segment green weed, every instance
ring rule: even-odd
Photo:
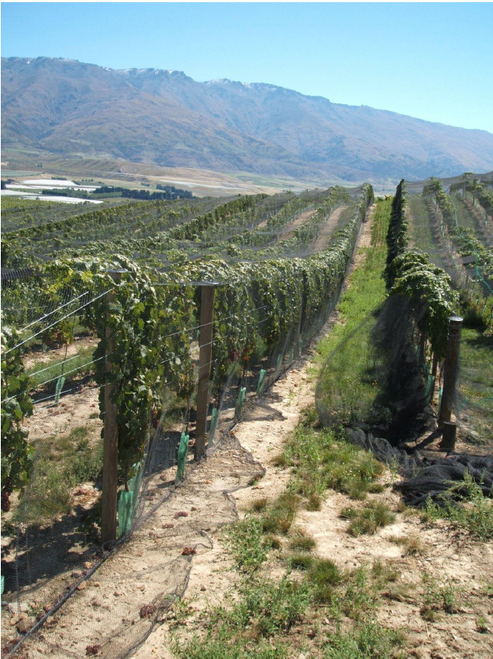
[[[423,605],[420,611],[421,616],[426,620],[433,621],[436,619],[436,612],[442,610],[450,614],[454,613],[457,611],[460,594],[459,588],[453,584],[451,580],[440,582],[426,572],[423,576]]]
[[[391,512],[389,507],[385,504],[380,502],[371,502],[362,509],[356,509],[348,507],[343,509],[339,515],[344,519],[350,519],[351,521],[347,532],[356,537],[363,534],[374,534],[380,528],[391,523],[395,520],[395,515]]]
[[[351,444],[331,430],[318,431],[301,426],[297,428],[289,440],[285,452],[285,457],[287,464],[293,467],[296,491],[303,496],[309,498],[315,495],[321,496],[328,488],[345,493],[355,499],[361,499],[365,497],[368,490],[373,484],[376,477],[382,473],[383,467],[370,453]]]
[[[294,520],[295,515],[300,503],[299,497],[289,492],[281,494],[272,504],[266,508],[262,517],[262,529],[264,533],[276,533],[287,534]]]
[[[82,483],[97,480],[101,472],[103,459],[103,445],[99,442],[96,449],[90,446],[88,436],[89,430],[84,426],[72,430],[68,435],[52,436],[36,442],[36,457],[29,485],[21,497],[19,505],[12,516],[14,521],[29,524],[43,524],[58,516],[70,514],[72,507],[72,489]]]
[[[399,648],[403,645],[404,639],[403,634],[398,631],[385,628],[375,621],[362,622],[350,631],[344,633],[339,630],[331,635],[323,654],[323,659],[394,659],[402,654],[398,653]]]
[[[310,511],[317,511],[321,509],[322,501],[322,499],[320,495],[316,494],[311,494],[308,498],[308,503],[307,501],[306,509]]]
[[[250,517],[229,527],[226,532],[226,543],[234,558],[237,569],[241,572],[250,574],[258,570],[268,556],[268,546],[263,537],[262,526],[262,522],[257,518],[253,517]]]
[[[466,470],[464,477],[464,482],[455,483],[445,492],[440,507],[429,498],[421,516],[423,521],[430,521],[441,518],[448,519],[457,526],[466,530],[475,538],[485,541],[493,538],[493,501],[484,495],[480,486],[474,480]]]
[[[310,536],[298,529],[292,536],[289,543],[289,547],[292,551],[296,551],[311,552],[315,548],[316,544],[315,540]]]

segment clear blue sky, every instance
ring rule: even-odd
[[[489,3],[189,3],[14,3],[2,2],[2,56],[45,56],[69,58],[113,68],[149,67],[182,70],[197,81],[223,78],[251,82],[266,82],[294,89],[304,94],[324,96],[334,102],[386,109],[428,120],[469,128],[480,128],[493,132],[493,4]]]

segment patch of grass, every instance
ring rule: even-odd
[[[229,609],[221,607],[214,610],[209,620],[209,627],[213,638],[218,636],[227,637],[235,636],[244,634],[249,640],[273,637],[279,634],[284,634],[301,618],[312,601],[312,597],[308,585],[303,582],[299,583],[286,576],[277,582],[266,579],[245,581],[239,588],[239,600]]]
[[[289,548],[293,551],[311,552],[315,548],[316,544],[315,540],[300,529],[298,529],[292,536],[289,543]]]
[[[70,514],[72,506],[72,489],[83,482],[95,482],[101,473],[103,460],[103,449],[102,442],[98,443],[97,448],[91,447],[88,438],[89,430],[86,426],[73,429],[68,435],[53,436],[37,441],[34,466],[30,481],[20,500],[18,508],[14,512],[12,521],[30,524],[44,524],[58,516]]]
[[[395,520],[395,516],[386,504],[379,502],[371,502],[361,509],[357,509],[348,507],[343,509],[340,514],[340,518],[352,520],[348,528],[348,533],[356,537],[363,534],[372,534],[376,533],[378,529],[391,523]]]
[[[54,387],[57,381],[53,379],[62,375],[62,371],[69,374],[67,377],[71,378],[80,376],[94,371],[95,365],[88,363],[92,361],[95,348],[93,344],[92,346],[84,347],[79,349],[77,356],[68,358],[70,359],[66,362],[65,357],[53,359],[51,363],[47,362],[35,364],[26,369],[26,373],[32,377],[33,387],[38,387],[46,382],[48,386]]]
[[[375,609],[378,593],[369,580],[367,570],[363,567],[356,569],[353,574],[347,575],[348,583],[345,591],[339,598],[337,602],[337,608],[345,615],[357,621],[365,619],[371,611]]]
[[[313,596],[315,601],[320,604],[330,604],[334,598],[335,588],[343,581],[343,576],[338,567],[331,561],[327,559],[314,559],[307,575],[307,579],[313,589]]]
[[[305,571],[310,569],[313,564],[314,560],[312,556],[306,553],[301,552],[292,554],[288,559],[288,563],[290,568]]]
[[[479,616],[476,620],[476,630],[480,633],[486,633],[490,630],[489,629],[487,625],[487,621],[485,616]]]
[[[307,501],[306,509],[309,511],[319,511],[321,508],[322,502],[322,498],[320,495],[316,494],[311,494],[308,498],[308,503]]]
[[[442,518],[448,519],[455,525],[468,531],[471,536],[483,541],[493,539],[493,501],[484,496],[481,488],[466,470],[463,482],[455,483],[446,491],[443,497],[442,505],[438,505],[429,498],[426,507],[421,514],[422,521],[430,521]]]
[[[339,630],[330,636],[323,655],[323,659],[394,659],[405,656],[398,651],[405,641],[402,632],[385,628],[376,621],[367,621],[361,623],[349,631],[344,633]]]
[[[280,538],[275,535],[269,534],[268,534],[264,536],[264,542],[266,547],[276,550],[278,550],[282,549],[282,543],[280,539]]]
[[[272,458],[271,463],[274,466],[281,468],[288,466],[288,462],[286,457],[284,453],[280,453]]]
[[[300,417],[300,425],[310,428],[315,428],[319,427],[319,422],[318,413],[315,405],[310,405],[302,410]]]
[[[365,261],[351,274],[351,285],[342,298],[337,308],[342,322],[334,327],[329,336],[318,345],[320,367],[330,361],[330,367],[321,369],[318,385],[318,408],[323,411],[321,420],[326,425],[336,426],[357,421],[382,422],[388,420],[388,410],[377,408],[376,401],[381,392],[376,355],[371,336],[371,331],[377,321],[373,314],[385,297],[385,283],[381,275],[385,267],[387,255],[386,236],[391,216],[391,199],[378,201],[375,209],[371,248],[361,248],[358,253]]]
[[[251,510],[255,512],[262,512],[266,508],[268,501],[268,499],[264,497],[265,498],[260,498],[253,501],[251,506]]]
[[[417,555],[426,554],[426,548],[419,536],[413,535],[408,536],[394,537],[389,538],[390,541],[403,547],[404,549],[404,556]]]
[[[300,503],[300,498],[296,495],[290,492],[285,492],[278,497],[271,505],[266,507],[261,521],[262,525],[262,529],[264,533],[274,534],[278,533],[283,534],[287,534],[294,520],[295,515]]]
[[[384,563],[378,559],[373,565],[371,571],[375,586],[380,589],[386,586],[387,584],[396,582],[399,578],[400,574],[398,570],[390,563]]]
[[[360,500],[365,497],[368,490],[374,483],[375,479],[383,472],[383,467],[370,453],[348,442],[331,430],[318,431],[300,426],[295,431],[288,441],[285,452],[285,459],[287,464],[293,467],[295,488],[297,492],[303,496],[308,498],[314,495],[320,496],[329,488],[347,494],[352,498]]]
[[[242,638],[238,639],[230,638],[210,639],[208,638],[206,642],[198,636],[194,636],[191,640],[181,646],[177,643],[173,644],[173,653],[180,659],[286,659],[288,656],[288,649],[284,643],[278,643],[273,647],[268,641],[263,640],[251,647],[246,646],[246,641]]]
[[[247,517],[247,518],[229,527],[226,532],[226,543],[233,556],[237,569],[243,573],[252,574],[263,564],[267,557],[268,553],[268,546],[263,537],[262,526],[262,521],[255,517]]]
[[[451,580],[447,580],[440,582],[426,572],[423,576],[423,605],[420,611],[421,616],[428,621],[432,621],[436,620],[436,612],[442,610],[450,614],[455,613],[458,608],[458,603],[460,596],[460,590]]]
[[[380,483],[376,482],[372,482],[374,483],[370,483],[367,489],[367,492],[373,494],[377,493],[381,493],[385,491],[385,487]]]

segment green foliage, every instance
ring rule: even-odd
[[[265,541],[263,534],[262,523],[258,518],[252,517],[247,517],[246,519],[229,527],[226,533],[226,543],[235,561],[235,565],[239,571],[247,574],[251,574],[260,568],[266,559],[268,554],[268,545]]]
[[[343,509],[340,514],[342,518],[351,520],[348,530],[349,535],[358,536],[364,534],[374,534],[380,528],[391,523],[395,520],[395,515],[392,513],[387,505],[381,502],[371,502],[361,509],[357,509],[349,507]]]
[[[353,629],[347,632],[338,631],[331,635],[323,654],[324,659],[392,659],[405,656],[399,650],[403,643],[403,635],[397,631],[385,628],[376,621],[362,622]]]
[[[278,497],[270,506],[268,506],[262,516],[262,529],[264,533],[276,533],[287,534],[294,520],[295,515],[300,503],[299,497],[289,492],[285,492]]]
[[[442,610],[450,614],[455,613],[457,610],[460,592],[457,586],[455,586],[451,580],[440,581],[425,572],[423,576],[423,605],[420,612],[422,617],[430,621],[436,620],[436,612]]]
[[[294,489],[300,494],[305,497],[322,494],[329,488],[345,493],[354,498],[359,499],[363,498],[377,476],[382,473],[383,467],[370,453],[346,441],[331,430],[318,431],[301,426],[297,428],[288,442],[285,452],[285,457],[288,465],[292,465],[294,470]]]
[[[468,531],[471,536],[483,541],[493,539],[493,501],[484,495],[481,486],[475,482],[471,475],[466,470],[463,482],[453,484],[444,494],[440,505],[428,499],[424,515],[428,519],[435,519],[444,518],[449,520],[459,527]]]
[[[88,428],[79,427],[74,429],[67,435],[49,437],[36,443],[36,457],[29,482],[20,499],[19,507],[14,514],[15,519],[27,524],[40,525],[51,520],[56,516],[69,514],[73,504],[72,492],[73,488],[85,482],[95,482],[101,473],[103,461],[103,448],[101,442],[95,447],[88,442]]]
[[[15,309],[19,300],[26,296],[46,308],[54,308],[85,291],[96,300],[80,311],[79,320],[101,340],[93,358],[102,358],[111,343],[110,372],[105,374],[103,359],[96,362],[95,379],[101,387],[107,378],[114,386],[113,401],[116,405],[119,440],[118,455],[122,481],[127,482],[142,457],[152,416],[159,416],[165,388],[169,388],[188,401],[193,391],[195,376],[190,350],[193,334],[182,330],[199,324],[199,302],[195,286],[176,282],[219,281],[228,283],[217,287],[215,299],[214,360],[212,377],[214,397],[218,398],[232,369],[247,368],[253,356],[268,354],[303,320],[309,326],[325,307],[344,277],[360,224],[372,195],[371,186],[363,186],[359,200],[352,206],[351,217],[326,250],[307,259],[281,258],[259,263],[242,263],[231,265],[213,255],[200,260],[183,259],[179,241],[197,244],[212,231],[220,231],[227,227],[243,227],[283,215],[285,205],[294,214],[313,202],[306,198],[295,198],[291,195],[240,197],[222,205],[208,201],[137,204],[128,207],[128,227],[143,223],[154,228],[167,227],[149,237],[120,237],[126,232],[120,209],[105,209],[76,218],[71,217],[20,230],[8,240],[35,245],[38,256],[61,255],[59,248],[53,249],[52,241],[91,240],[92,233],[109,235],[104,245],[99,239],[84,246],[81,257],[73,258],[74,249],[67,247],[66,256],[39,266],[40,277],[9,288],[9,307]],[[131,256],[149,263],[160,250],[170,250],[173,263],[179,263],[179,278],[174,271],[158,273],[137,263]],[[337,189],[328,192],[315,214],[322,223],[333,205],[347,199],[347,193]],[[56,341],[70,342],[73,324],[57,327]],[[113,270],[125,271],[115,283],[107,273]],[[104,388],[100,389],[100,413],[105,414]],[[205,205],[210,211],[191,218],[195,211]],[[112,290],[111,297],[102,293]]]
[[[295,533],[291,536],[289,544],[289,548],[294,551],[302,551],[309,552],[313,550],[316,545],[316,541],[310,536],[298,529]]]
[[[7,511],[9,507],[9,495],[16,489],[24,487],[27,483],[32,466],[32,459],[33,449],[27,441],[27,433],[22,427],[22,423],[25,417],[31,415],[33,407],[29,392],[31,384],[29,377],[25,373],[22,361],[20,348],[12,350],[13,346],[18,342],[18,336],[16,332],[3,325],[1,336],[1,385],[2,447],[1,466],[2,488],[2,510]]]
[[[418,324],[421,331],[429,338],[433,352],[438,358],[444,358],[447,342],[449,318],[458,307],[459,300],[458,295],[451,287],[451,279],[443,270],[429,263],[427,256],[416,250],[408,250],[395,258],[390,265],[389,270],[394,282],[389,295],[402,295],[411,299],[414,304],[414,310],[419,319]],[[422,311],[426,311],[422,319]]]

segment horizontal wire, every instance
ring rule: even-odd
[[[31,378],[38,374],[46,371],[61,365],[69,362],[72,361],[78,357],[79,357],[79,353],[78,353],[74,356],[69,358],[46,367],[30,374],[29,375]]]
[[[105,354],[103,356],[85,363],[76,368],[54,377],[50,379],[32,387],[29,391],[36,389],[44,385],[59,379],[61,377],[65,377],[65,376],[80,370],[86,366],[91,365],[89,364],[95,363],[105,358]]]
[[[79,299],[85,295],[86,295],[90,292],[87,291],[66,303],[58,307],[52,311],[42,316],[36,320],[27,325],[19,331],[21,333],[30,327],[40,322],[48,317],[52,315],[57,311],[65,307]]]
[[[105,295],[113,289],[108,289],[108,290],[84,304],[79,307],[75,310],[66,315],[50,325],[40,330],[28,338],[22,341],[12,348],[11,348],[4,353],[7,354],[41,334],[48,330],[67,318],[73,315],[90,304],[91,304]]]

